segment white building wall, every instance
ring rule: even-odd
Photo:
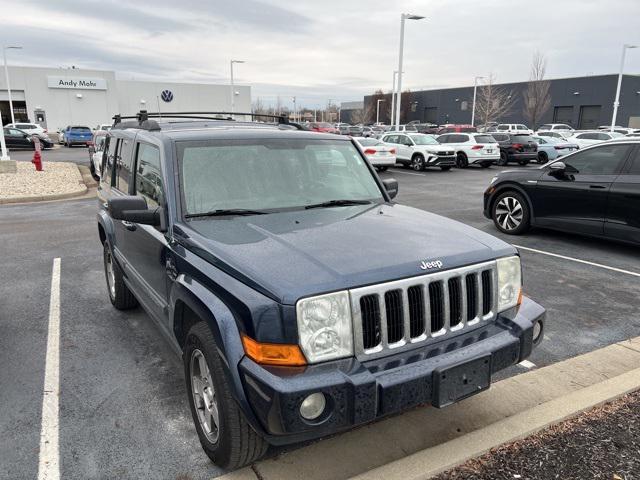
[[[13,100],[25,100],[30,122],[35,119],[34,111],[39,108],[45,111],[48,129],[52,131],[72,124],[93,127],[103,123],[111,123],[114,114],[133,115],[143,108],[152,113],[158,111],[158,100],[163,90],[170,90],[173,94],[173,100],[167,103],[160,99],[160,111],[231,111],[231,91],[229,85],[200,84],[190,83],[173,83],[158,81],[140,81],[116,80],[116,73],[111,71],[10,66],[9,73]],[[98,88],[107,87],[104,89],[87,88],[50,88],[48,81],[49,77],[64,77],[70,79],[101,79],[98,83]],[[236,85],[235,112],[251,112],[251,87]],[[8,100],[4,74],[0,76],[0,101]]]

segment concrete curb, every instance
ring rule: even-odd
[[[62,200],[78,198],[85,196],[90,188],[97,185],[89,173],[90,184],[86,178],[86,172],[83,172],[83,168],[89,172],[88,167],[77,165],[79,171],[82,178],[82,183],[80,187],[77,191],[59,194],[43,195],[25,195],[27,196],[0,199],[0,205],[24,203],[46,202],[47,201]]]
[[[640,388],[640,336],[581,355],[496,382],[489,390],[442,410],[421,407],[263,460],[251,466],[222,476],[220,480],[292,480],[302,478],[306,480],[375,479],[425,479],[482,454],[497,446],[529,435],[547,426],[573,416],[585,410]]]
[[[531,435],[549,426],[563,421],[604,403],[611,401],[640,388],[640,368],[639,368],[540,405],[479,430],[372,470],[351,478],[351,480],[420,480],[427,479],[463,463],[472,458],[478,457],[499,446]]]

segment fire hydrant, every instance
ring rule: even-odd
[[[42,166],[41,145],[39,140],[36,136],[32,136],[32,140],[34,143],[35,150],[34,151],[34,155],[32,161],[35,167],[36,171],[41,171],[43,170]]]

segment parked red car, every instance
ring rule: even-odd
[[[309,126],[309,130],[317,132],[326,133],[339,134],[339,130],[329,123],[325,122],[312,122]]]
[[[466,124],[444,124],[446,125],[441,125],[436,134],[453,133],[462,133],[477,132],[477,128],[472,125]]]

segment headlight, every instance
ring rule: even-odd
[[[497,260],[498,283],[498,313],[518,305],[521,299],[521,294],[522,282],[520,258],[516,255],[511,257],[503,258]]]
[[[353,356],[353,342],[352,323],[349,296],[345,291],[300,300],[296,306],[298,330],[300,346],[309,363],[314,363],[346,357]]]

